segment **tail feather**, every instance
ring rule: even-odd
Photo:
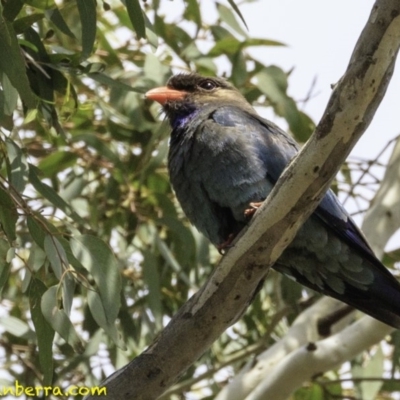
[[[364,312],[382,322],[395,328],[400,329],[400,284],[382,264],[376,259],[373,264],[368,260],[363,263],[368,270],[373,273],[374,278],[372,283],[365,288],[355,287],[350,280],[344,280],[345,288],[343,293],[339,293],[333,290],[329,285],[325,283],[323,288],[319,285],[312,283],[304,276],[299,274],[297,270],[291,268],[290,273],[285,266],[277,264],[273,267],[279,271],[294,277],[296,281],[305,286],[341,301]]]

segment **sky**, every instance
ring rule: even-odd
[[[278,65],[286,70],[296,67],[290,79],[289,93],[296,99],[303,99],[308,91],[314,78],[318,79],[314,91],[318,95],[309,101],[305,110],[317,122],[321,117],[331,93],[331,85],[336,83],[344,73],[356,42],[368,18],[374,2],[370,0],[337,0],[333,1],[307,0],[298,1],[294,0],[261,0],[257,2],[241,5],[240,9],[249,25],[250,35],[265,37],[281,41],[289,46],[284,48],[266,47],[252,50],[253,54],[265,62]],[[386,95],[373,121],[367,131],[354,150],[352,154],[362,157],[375,156],[388,140],[400,133],[400,68],[397,67]]]

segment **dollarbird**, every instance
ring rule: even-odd
[[[184,212],[192,224],[220,249],[226,248],[233,238],[248,222],[254,208],[265,199],[285,168],[298,151],[298,145],[291,137],[273,123],[259,116],[238,90],[224,79],[211,77],[204,77],[194,73],[176,75],[170,78],[166,86],[153,89],[146,93],[146,97],[160,103],[171,127],[168,167],[172,186]],[[363,235],[331,189],[325,195],[317,208],[300,229],[294,239],[272,267],[278,271],[293,278],[304,286],[342,301],[366,313],[387,324],[400,329],[400,284],[376,257]]]

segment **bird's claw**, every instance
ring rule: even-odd
[[[217,246],[217,248],[218,252],[222,255],[224,255],[226,250],[232,247],[233,247],[232,243],[236,235],[232,233],[228,237],[225,241]]]
[[[245,209],[244,214],[245,217],[247,218],[251,218],[260,206],[261,206],[262,202],[252,202],[250,203],[249,204],[249,208]]]

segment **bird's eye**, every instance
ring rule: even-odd
[[[201,88],[209,91],[215,89],[217,87],[216,83],[211,80],[205,80],[200,83],[199,82],[199,87]]]

